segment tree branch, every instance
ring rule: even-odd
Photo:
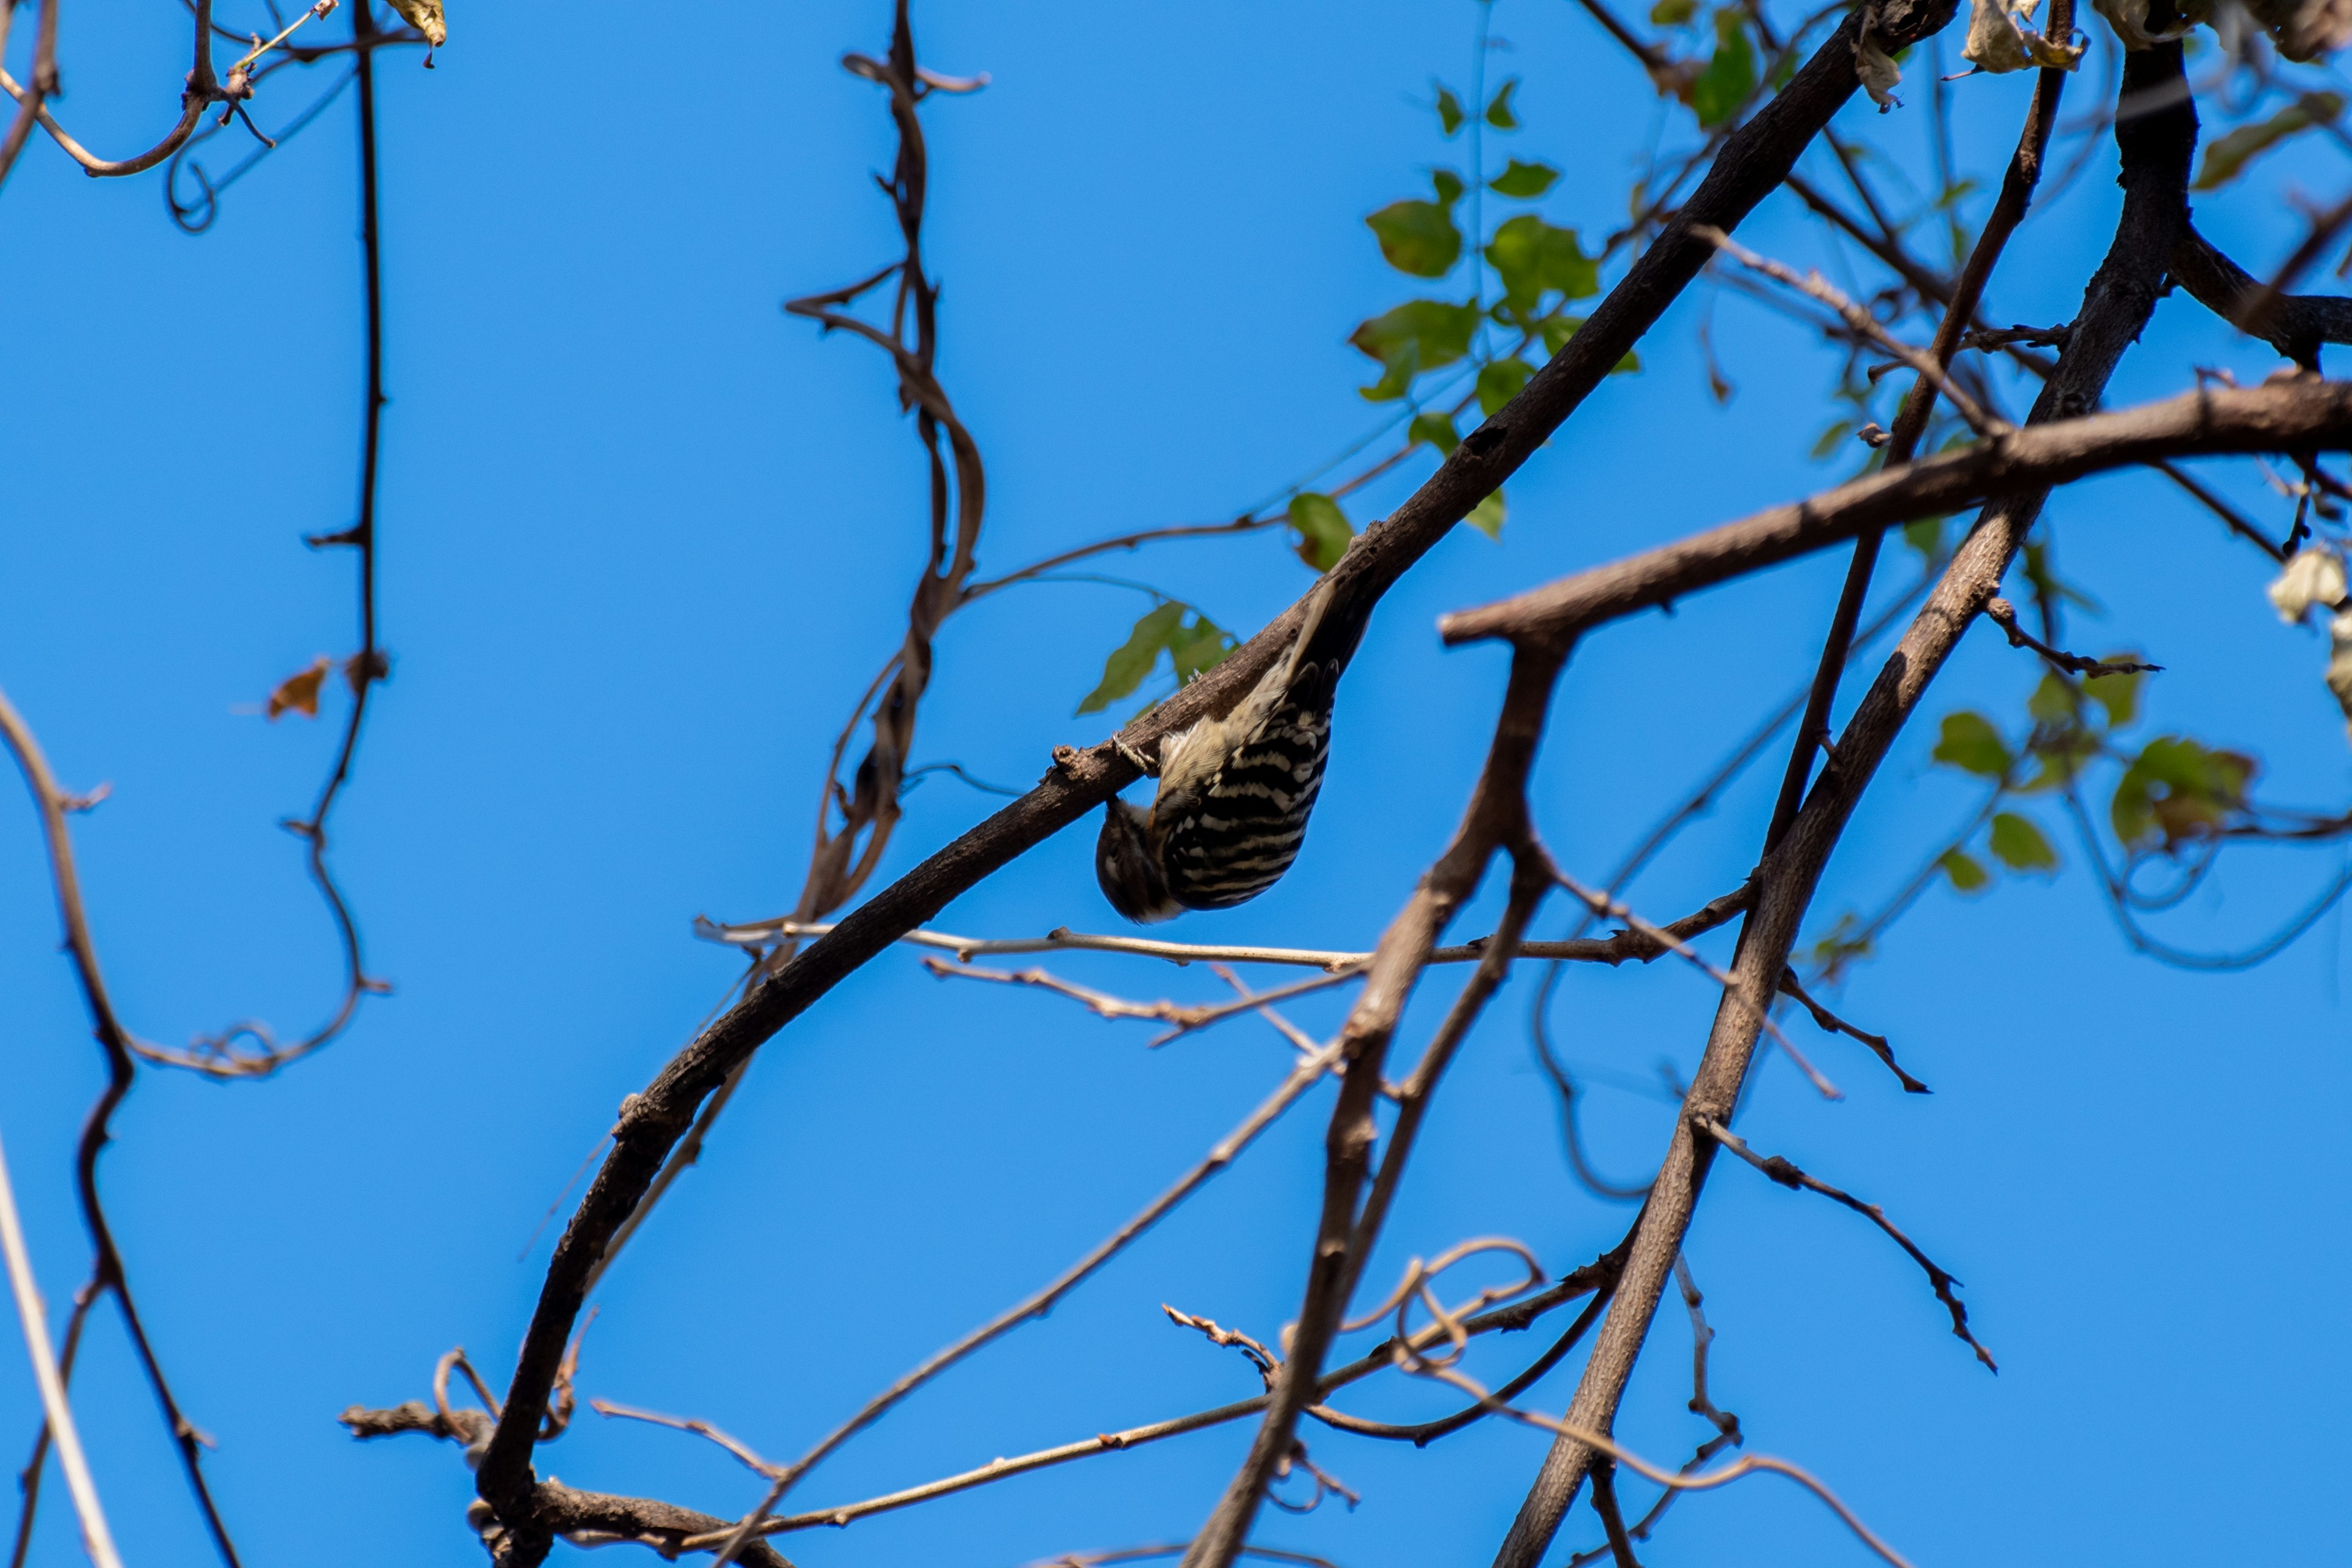
[[[1848,725],[1830,763],[1787,835],[1759,868],[1759,897],[1698,1070],[1637,1227],[1635,1245],[1559,1434],[1496,1559],[1497,1568],[1534,1568],[1600,1452],[1616,1453],[1604,1439],[1685,1237],[1715,1148],[1696,1131],[1693,1117],[1726,1122],[1735,1107],[1805,911],[1850,815],[1906,720],[1976,615],[1993,593],[2046,498],[2046,488],[2021,489],[1988,508]],[[2072,337],[2017,442],[2095,405],[2123,353],[2152,314],[2172,245],[2187,223],[2187,185],[2196,134],[2195,113],[2185,96],[2164,109],[2117,123],[2126,199],[2112,248],[2090,283]],[[2126,95],[2183,79],[2178,42],[2126,55],[2122,89]]]
[[[643,1093],[625,1103],[613,1149],[555,1249],[508,1395],[505,1416],[476,1478],[481,1493],[509,1521],[529,1517],[530,1446],[588,1281],[612,1237],[631,1215],[701,1102],[761,1044],[891,942],[935,915],[950,900],[1134,781],[1136,770],[1108,743],[1086,752],[1066,752],[1039,787],[940,851],[865,904],[680,1051]],[[1510,403],[1465,437],[1432,477],[1384,521],[1364,531],[1332,572],[1334,609],[1373,602],[1548,440],[1693,279],[1713,251],[1688,226],[1706,223],[1728,232],[1783,180],[1803,148],[1855,90],[1852,41],[1860,21],[1850,16],[1778,96],[1727,138],[1708,174],[1681,211],[1575,333]],[[1235,700],[1272,662],[1299,624],[1305,605],[1296,605],[1232,656],[1122,733],[1135,751]],[[1899,47],[1949,20],[1950,0],[1892,0],[1876,14],[1878,36]]]
[[[2012,436],[1860,479],[1564,579],[1502,602],[1443,616],[1440,631],[1451,645],[1490,638],[1555,640],[1853,537],[1865,530],[1946,512],[1988,498],[2034,496],[2086,475],[2179,457],[2352,447],[2352,383],[2302,378],[2252,388],[2201,390],[2119,412],[2031,423]],[[2084,408],[2062,390],[2060,403]]]

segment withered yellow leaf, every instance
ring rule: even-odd
[[[328,657],[320,656],[310,667],[280,682],[269,696],[266,709],[267,717],[273,721],[284,712],[293,710],[313,719],[317,716],[322,680],[333,663]]]

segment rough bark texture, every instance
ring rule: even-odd
[[[1136,771],[1108,745],[1066,754],[1034,791],[945,847],[850,914],[675,1057],[644,1092],[624,1100],[614,1133],[614,1147],[556,1247],[493,1439],[477,1475],[478,1489],[516,1533],[510,1561],[531,1564],[545,1556],[545,1531],[532,1516],[530,1449],[588,1280],[611,1237],[635,1209],[702,1100],[739,1064],[843,978],[976,883],[1133,781]],[[1726,141],[1711,171],[1685,207],[1576,334],[1506,407],[1468,436],[1432,478],[1386,521],[1367,530],[1336,568],[1335,595],[1344,603],[1380,595],[1549,438],[1704,267],[1713,249],[1688,231],[1700,223],[1729,231],[1787,175],[1801,151],[1856,88],[1852,48],[1860,20],[1850,16],[1775,100]],[[1297,605],[1228,660],[1132,728],[1125,738],[1140,750],[1163,732],[1225,706],[1276,657],[1303,610]],[[1907,45],[1948,22],[1954,0],[1892,0],[1876,14],[1875,32],[1889,48]]]
[[[2046,489],[2004,497],[1988,509],[1864,699],[1787,837],[1759,869],[1759,900],[1694,1082],[1637,1230],[1633,1250],[1566,1417],[1570,1426],[1607,1434],[1685,1232],[1716,1146],[1694,1133],[1694,1117],[1728,1122],[1780,974],[1822,871],[1860,795],[1969,622],[1990,598],[2047,497]],[[2035,426],[2077,416],[2095,406],[2123,352],[2143,329],[2164,284],[2168,257],[2187,226],[2186,195],[2197,121],[2185,91],[2167,108],[2118,121],[2125,206],[2109,254],[2091,281],[2071,340],[2030,416]],[[1592,1449],[1564,1436],[1556,1441],[1495,1560],[1497,1568],[1535,1568],[1588,1473]],[[2176,43],[2126,56],[2122,92],[2146,103],[2181,80],[2180,47]]]
[[[2317,369],[2321,344],[2352,342],[2352,299],[2320,295],[2267,295],[2264,287],[2191,227],[2188,226],[2174,247],[2169,262],[2173,280],[2201,303],[2252,335],[2269,342],[2280,354],[2307,367]]]

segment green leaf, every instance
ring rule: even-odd
[[[2208,144],[2204,163],[2192,189],[2214,190],[2236,178],[2253,157],[2290,137],[2315,127],[2333,122],[2343,111],[2344,99],[2332,92],[2309,92],[2260,123],[2241,126]]]
[[[1491,417],[1516,395],[1534,374],[1534,367],[1516,357],[1492,361],[1480,369],[1476,382],[1477,397],[1482,412]]]
[[[1171,633],[1167,643],[1173,669],[1180,684],[1187,684],[1221,661],[1237,646],[1236,638],[1195,610],[1191,624]]]
[[[1811,447],[1810,456],[1816,461],[1824,458],[1835,452],[1857,427],[1852,419],[1842,419],[1833,422],[1825,428]]]
[[[1921,555],[1925,561],[1931,563],[1941,559],[1944,554],[1944,526],[1947,520],[1941,517],[1916,520],[1905,525],[1903,531],[1906,542]]]
[[[1449,456],[1460,441],[1451,416],[1433,413],[1424,413],[1414,416],[1408,426],[1409,440],[1432,446],[1443,456]]]
[[[1439,203],[1450,209],[1464,193],[1466,188],[1461,177],[1449,169],[1439,166],[1432,171],[1432,184]]]
[[[2168,852],[2186,840],[2211,837],[2223,824],[2228,813],[2243,805],[2246,787],[2259,765],[2246,755],[2208,747],[2188,737],[2166,736],[2148,741],[2119,780],[2110,805],[2110,821],[2123,844],[2135,848],[2158,839]]]
[[[2022,555],[2022,568],[2037,599],[2061,604],[2070,604],[2095,615],[2105,613],[2097,600],[2059,577],[2052,560],[2050,546],[2046,537],[2029,538]],[[1953,444],[1966,445],[1973,438],[1964,431]]]
[[[1469,524],[1492,539],[1498,540],[1505,522],[1506,505],[1503,491],[1498,488],[1484,499],[1467,514],[1465,520]]]
[[[1503,196],[1522,199],[1531,199],[1542,196],[1559,178],[1559,171],[1548,164],[1511,159],[1503,172],[1488,183],[1488,187]]]
[[[1977,892],[1988,887],[1991,880],[1990,875],[1979,862],[1955,846],[1939,857],[1937,864],[1944,872],[1956,890],[1964,894]]]
[[[1161,602],[1135,623],[1129,639],[1108,657],[1099,685],[1081,701],[1076,710],[1081,715],[1104,710],[1112,702],[1132,694],[1149,673],[1180,624],[1187,606],[1178,601]]]
[[[1505,288],[1504,304],[1523,317],[1531,315],[1543,293],[1555,289],[1570,300],[1599,293],[1598,261],[1582,254],[1577,230],[1550,226],[1534,214],[1522,214],[1501,224],[1485,251],[1486,258],[1494,266]]]
[[[2010,773],[2015,760],[1995,727],[1980,714],[1967,710],[1948,714],[1943,721],[1939,740],[1931,755],[1935,761],[1990,778],[2003,778]]]
[[[1725,5],[1713,14],[1717,43],[1714,55],[1691,87],[1689,100],[1702,129],[1712,129],[1733,117],[1753,91],[1759,79],[1756,54],[1748,34],[1746,14],[1736,5]]]
[[[2084,690],[2105,709],[2109,729],[2119,729],[2130,725],[2138,715],[2143,672],[2095,677],[2084,682]],[[2105,656],[2108,662],[2139,662],[2137,651],[2125,651]]]
[[[2070,724],[2076,719],[2076,703],[2074,690],[2055,671],[2046,671],[2027,701],[2027,711],[2032,718],[2044,724]]]
[[[1444,135],[1450,138],[1456,134],[1465,121],[1466,116],[1459,99],[1451,89],[1438,82],[1436,86],[1436,99],[1435,105]]]
[[[1291,500],[1286,512],[1291,526],[1299,537],[1295,550],[1303,561],[1319,572],[1328,570],[1344,553],[1354,532],[1339,504],[1327,496],[1315,492],[1303,492]]]
[[[1415,277],[1438,278],[1446,274],[1459,258],[1463,239],[1447,208],[1433,202],[1413,200],[1394,203],[1372,214],[1365,220],[1374,232],[1385,259],[1395,268]]]
[[[1650,12],[1650,20],[1655,25],[1663,26],[1679,26],[1689,22],[1696,14],[1696,0],[1658,0]]]
[[[1514,113],[1511,100],[1520,80],[1514,78],[1505,81],[1491,98],[1484,112],[1485,122],[1497,130],[1509,131],[1517,129],[1520,123]]]
[[[1811,947],[1811,964],[1823,982],[1833,984],[1855,963],[1871,955],[1874,946],[1853,910],[1843,911],[1832,928]]]
[[[2030,819],[2013,813],[1997,813],[1992,821],[1990,846],[1992,854],[2012,871],[2026,872],[2054,870],[2059,863],[2057,854],[2039,826]]]
[[[1585,322],[1584,317],[1555,312],[1543,320],[1540,325],[1540,336],[1546,349],[1547,358],[1556,354]]]
[[[2071,722],[2038,728],[2029,746],[2037,765],[2035,772],[2022,783],[2012,786],[2020,794],[2039,794],[2060,788],[2073,782],[2102,751],[2097,734],[2079,724]]]
[[[1385,373],[1375,385],[1361,389],[1366,399],[1376,402],[1402,397],[1416,375],[1460,360],[1466,354],[1480,317],[1475,303],[1454,304],[1427,299],[1408,301],[1359,326],[1349,340],[1356,348],[1382,363]]]

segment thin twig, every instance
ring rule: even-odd
[[[1831,285],[1816,272],[1800,275],[1783,265],[1739,245],[1719,230],[1703,227],[1693,230],[1741,265],[1784,283],[1831,307],[1850,329],[1888,350],[1936,386],[1978,435],[1990,437],[2010,434],[2015,427],[1985,408],[1953,382],[1943,363],[1930,353],[1915,348],[1891,333],[1874,315]]]
[[[44,1305],[32,1268],[8,1174],[4,1151],[0,1151],[0,1246],[48,1430],[56,1446],[80,1526],[85,1551],[98,1568],[121,1568],[121,1563],[79,1439],[48,1335]]]
[[[2012,647],[2029,648],[2062,671],[2087,679],[2139,673],[2161,672],[2163,666],[2128,660],[2105,661],[2068,653],[2033,637],[2020,626],[2013,605],[2006,598],[1995,597],[1986,603],[1985,616],[2001,629]]]
[[[1954,1291],[1959,1281],[1930,1258],[1898,1228],[1888,1220],[1880,1205],[1864,1203],[1842,1190],[1814,1178],[1780,1155],[1759,1156],[1743,1140],[1706,1114],[1697,1113],[1691,1118],[1691,1125],[1780,1185],[1816,1192],[1868,1218],[1916,1261],[1927,1275],[1937,1298],[1948,1309],[1955,1336],[1964,1340],[1989,1371],[1999,1371],[1993,1357],[1968,1328],[1966,1308]]]

